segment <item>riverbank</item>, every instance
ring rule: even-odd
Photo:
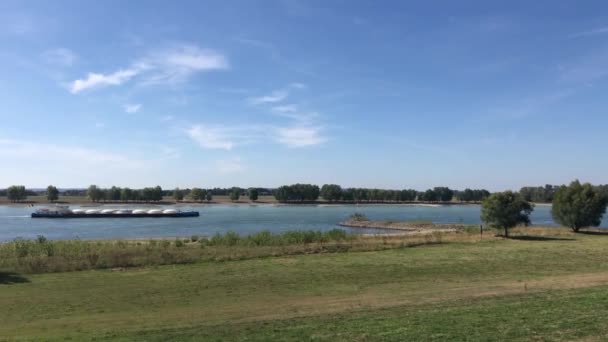
[[[134,201],[125,202],[121,201],[108,201],[92,202],[85,196],[60,196],[59,201],[50,202],[43,196],[29,196],[27,200],[18,202],[11,202],[4,196],[0,196],[0,205],[15,206],[23,206],[34,205],[39,206],[60,204],[86,206],[117,205],[188,205],[195,206],[218,205],[278,205],[282,206],[299,205],[328,205],[332,206],[339,205],[415,205],[434,207],[438,207],[444,205],[478,205],[480,202],[460,202],[456,201],[444,202],[426,202],[422,201],[400,202],[376,202],[372,201],[367,202],[338,201],[332,202],[323,200],[295,202],[279,202],[272,196],[261,196],[255,201],[249,200],[247,196],[243,196],[237,201],[232,201],[229,196],[214,196],[212,201],[193,201],[189,200],[175,201],[171,196],[165,196],[162,201],[156,202]]]
[[[351,228],[368,229],[374,229],[400,231],[400,232],[413,234],[426,233],[426,234],[439,232],[442,233],[463,231],[468,228],[475,228],[475,226],[460,224],[436,224],[429,221],[407,221],[403,222],[397,221],[372,221],[365,219],[354,219],[350,219],[339,223],[339,226]]]
[[[464,233],[447,233],[441,242],[407,247],[397,244],[390,249],[337,251],[315,254],[268,256],[219,262],[208,261],[189,264],[36,274],[0,269],[0,340],[119,340],[124,341],[209,340],[288,341],[311,340],[323,341],[384,340],[499,340],[522,341],[536,340],[569,341],[574,340],[597,341],[607,339],[608,323],[604,318],[608,313],[608,235],[574,234],[565,229],[522,228],[514,230],[512,239],[471,236],[469,241],[449,241],[448,236],[470,236]],[[377,242],[381,247],[387,239],[377,238]]]

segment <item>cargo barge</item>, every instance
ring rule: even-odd
[[[76,209],[72,210],[65,206],[58,206],[57,208],[49,209],[40,209],[30,215],[33,218],[141,218],[180,217],[199,217],[199,211],[183,211],[172,209],[136,209],[132,210],[128,209]]]

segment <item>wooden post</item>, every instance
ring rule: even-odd
[[[484,225],[480,224],[480,240],[484,239],[483,238],[483,226]]]

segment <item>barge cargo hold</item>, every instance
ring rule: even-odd
[[[66,206],[58,206],[57,208],[49,209],[41,209],[31,214],[31,218],[157,218],[168,217],[172,218],[179,217],[199,217],[199,211],[181,211],[173,209],[153,209],[149,210],[141,209],[134,210],[118,209],[113,210],[111,209],[98,210],[94,209],[85,210],[79,209],[71,210]]]

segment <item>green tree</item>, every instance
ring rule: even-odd
[[[7,190],[7,198],[13,202],[22,201],[27,199],[27,192],[25,186],[21,185],[12,185],[14,186],[10,186]]]
[[[574,232],[578,232],[582,228],[593,226],[599,226],[608,203],[608,198],[588,183],[582,184],[577,179],[568,186],[560,188],[554,193],[551,212],[554,220],[563,225],[571,228]]]
[[[496,228],[504,229],[504,236],[508,238],[508,230],[520,224],[530,224],[530,215],[534,207],[531,203],[525,200],[523,196],[518,193],[514,193],[510,191],[499,193],[494,193],[482,202],[481,211],[481,220],[485,223]]]
[[[87,191],[87,196],[90,200],[94,202],[98,202],[99,200],[103,199],[104,195],[104,194],[103,190],[102,190],[95,185],[90,185]]]
[[[321,187],[320,191],[320,195],[326,200],[331,202],[340,200],[342,196],[342,189],[339,185],[335,184],[326,184]]]
[[[49,185],[47,188],[46,192],[47,200],[51,202],[56,201],[57,201],[59,197],[59,193],[58,189],[54,186],[53,185]]]
[[[436,192],[432,189],[429,189],[424,192],[419,194],[418,196],[418,200],[421,201],[430,202],[434,202],[438,200],[438,196]]]
[[[120,199],[121,201],[126,202],[133,199],[133,190],[132,190],[129,188],[124,188],[121,190]]]
[[[212,190],[207,190],[206,195],[205,193],[205,198],[207,202],[208,202],[212,201],[213,197],[213,194]]]
[[[173,192],[173,199],[176,201],[182,201],[184,198],[184,194],[182,190],[179,189],[181,188],[175,188]]]
[[[448,202],[452,200],[454,193],[455,192],[447,187],[436,187],[432,190],[435,192],[437,199],[444,202]]]
[[[201,201],[205,198],[205,194],[204,190],[194,187],[196,188],[192,188],[190,195],[191,199],[195,201]]]
[[[152,200],[155,201],[162,201],[163,197],[163,191],[161,187],[159,186],[157,186],[153,188],[152,195]]]
[[[111,187],[111,188],[106,191],[106,200],[115,201],[119,201],[121,198],[121,193],[122,189],[118,187],[114,186]]]
[[[248,192],[248,196],[251,201],[257,201],[258,199],[258,189],[256,188],[249,188]]]
[[[233,187],[230,193],[230,200],[234,202],[234,201],[238,201],[240,197],[241,191],[241,189],[237,187]]]

